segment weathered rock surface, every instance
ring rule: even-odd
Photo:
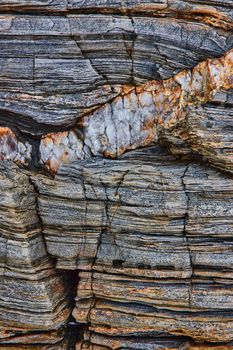
[[[231,178],[203,165],[177,162],[174,158],[159,149],[151,149],[151,153],[137,152],[116,161],[101,160],[76,162],[69,166],[64,167],[52,181],[42,175],[35,178],[39,194],[39,212],[44,224],[43,231],[49,253],[57,259],[57,267],[64,269],[78,269],[80,280],[78,287],[74,316],[79,322],[89,324],[91,331],[101,334],[119,336],[147,336],[175,335],[191,337],[196,340],[214,342],[227,342],[233,340],[232,311],[233,306],[232,273],[232,261],[233,257],[231,240],[233,183]]]
[[[187,7],[196,7],[192,3],[174,2],[170,7],[178,7],[169,16],[165,13],[158,17],[156,7],[161,7],[161,2],[155,2],[152,6],[154,17],[132,16],[112,14],[98,14],[97,8],[106,7],[100,1],[90,14],[74,14],[72,10],[82,10],[89,3],[80,1],[67,5],[67,15],[55,15],[57,10],[64,8],[62,2],[30,1],[8,1],[1,4],[0,10],[9,12],[0,17],[1,36],[0,41],[1,84],[0,91],[0,106],[2,123],[12,124],[24,132],[31,134],[40,134],[74,125],[80,117],[95,107],[103,104],[122,91],[122,84],[137,84],[154,79],[167,79],[183,69],[191,68],[199,62],[208,58],[219,57],[232,48],[233,43],[231,18],[232,6],[228,4],[218,7],[211,4],[207,6],[199,5],[204,9],[199,13],[199,22],[193,13],[188,11],[190,18],[186,19],[182,15]],[[119,8],[119,3],[106,1],[105,4],[114,10]],[[42,9],[43,14],[35,15],[29,10],[37,7]],[[8,13],[20,9],[29,13],[15,14]],[[128,2],[127,7],[138,8],[134,2]],[[221,28],[218,24],[225,21],[229,22]]]
[[[233,0],[123,0],[0,0],[0,289],[0,349],[14,350],[233,350],[233,254],[232,243],[233,221],[233,124],[232,120],[233,86]]]
[[[15,146],[16,150],[7,152],[6,143],[9,144],[9,138],[16,144],[16,137],[9,128],[2,128],[2,158],[15,160],[24,164],[28,162],[33,163],[37,162],[51,172],[56,173],[59,167],[64,163],[69,163],[78,159],[88,158],[92,156],[98,156],[114,158],[129,150],[158,143],[168,143],[173,153],[181,153],[177,148],[177,142],[181,143],[185,142],[191,149],[205,157],[214,165],[232,173],[232,124],[231,111],[230,107],[233,84],[233,51],[229,50],[223,57],[202,62],[190,70],[183,71],[168,80],[160,81],[154,80],[134,88],[125,89],[125,92],[81,119],[79,126],[71,130],[44,135],[32,152],[33,142],[29,143],[25,140],[24,144],[19,142],[20,150]],[[216,103],[226,102],[227,106],[219,104],[217,110]],[[26,155],[18,155],[23,150]],[[9,135],[6,141],[5,133]],[[214,105],[214,112],[210,105]]]
[[[47,253],[42,234],[41,223],[37,213],[36,204],[36,195],[33,187],[30,183],[27,175],[23,174],[17,166],[10,162],[0,161],[0,196],[1,200],[0,213],[0,229],[1,233],[0,242],[0,278],[1,282],[0,297],[0,346],[8,344],[31,342],[36,344],[41,342],[52,346],[62,340],[62,331],[58,330],[64,325],[69,317],[71,309],[68,296],[72,291],[67,285],[66,277],[62,274],[57,273],[54,267],[54,263]]]

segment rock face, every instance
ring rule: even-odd
[[[70,308],[68,296],[73,289],[68,288],[66,278],[54,269],[54,263],[47,254],[42,234],[42,230],[41,223],[36,210],[36,194],[33,187],[30,183],[28,177],[20,171],[18,167],[7,161],[0,162],[0,195],[1,201],[0,214],[1,220],[0,261],[1,262],[0,269],[1,287],[0,296],[0,315],[1,321],[0,344],[4,344],[7,349],[7,344],[22,343],[25,339],[24,334],[26,329],[30,334],[26,341],[27,343],[31,338],[35,343],[41,341],[52,345],[57,342],[63,340],[58,331],[63,326],[70,314]],[[43,337],[38,331],[46,331]],[[22,332],[23,337],[16,338]]]
[[[0,250],[0,349],[16,350],[233,350],[233,151],[233,2],[216,0],[181,1],[173,0],[138,1],[17,0],[0,2]]]
[[[231,247],[233,181],[231,179],[208,167],[195,163],[178,162],[172,157],[157,149],[150,149],[150,153],[140,152],[116,161],[82,161],[63,168],[53,181],[41,176],[37,177],[37,186],[40,193],[39,202],[39,210],[44,226],[43,230],[49,254],[57,258],[57,267],[64,269],[78,269],[80,280],[77,291],[76,306],[73,312],[75,319],[82,323],[90,323],[92,331],[101,335],[130,336],[170,335],[184,335],[198,340],[214,342],[230,341],[232,337],[232,323],[233,291],[231,287],[233,253]]]

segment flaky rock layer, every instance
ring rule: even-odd
[[[232,249],[233,217],[232,201],[233,197],[233,121],[233,5],[232,0],[141,0],[99,0],[5,0],[0,2],[0,306],[0,349],[10,350],[233,350],[233,254]]]

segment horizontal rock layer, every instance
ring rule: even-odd
[[[49,254],[57,259],[57,267],[64,269],[79,269],[80,280],[77,293],[76,306],[73,315],[79,322],[89,324],[90,330],[96,333],[120,337],[139,336],[146,338],[150,336],[175,335],[191,337],[196,340],[214,342],[228,342],[233,340],[232,325],[233,292],[232,287],[232,210],[233,182],[231,178],[203,165],[180,163],[160,149],[152,148],[150,152],[137,152],[116,161],[98,160],[77,162],[62,168],[54,180],[38,175],[35,180],[39,193],[39,210],[43,223],[43,230]]]
[[[43,343],[52,345],[62,341],[62,328],[69,318],[71,307],[69,297],[73,290],[67,286],[67,277],[63,274],[59,274],[54,268],[54,263],[47,253],[42,233],[41,223],[37,213],[36,204],[37,200],[34,188],[30,183],[27,175],[21,172],[17,166],[7,161],[0,161],[0,196],[1,200],[0,213],[0,278],[1,282],[0,297],[0,346],[5,346],[17,343]]]
[[[146,339],[141,336],[139,337],[127,337],[129,338],[121,337],[101,336],[93,332],[87,332],[85,335],[85,342],[78,342],[76,346],[76,350],[102,350],[117,349],[142,350],[178,350],[182,349],[189,350],[232,350],[233,344],[230,343],[223,345],[222,344],[216,345],[205,343],[204,344],[199,342],[197,343],[191,341],[184,337],[160,337],[156,339],[152,337],[146,337]]]
[[[15,11],[28,13],[37,11],[40,12],[67,13],[71,12],[82,13],[89,12],[96,13],[100,12],[105,13],[140,14],[154,16],[176,16],[182,18],[194,18],[198,21],[202,21],[212,25],[227,28],[232,28],[233,8],[231,0],[224,1],[218,0],[213,1],[203,0],[189,1],[175,0],[158,0],[152,1],[146,0],[138,1],[140,0],[118,1],[98,1],[98,2],[91,0],[59,0],[46,1],[40,0],[18,0],[13,2],[5,1],[1,1],[1,11],[4,12]]]

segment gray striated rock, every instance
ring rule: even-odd
[[[232,179],[204,165],[184,163],[180,163],[160,149],[152,148],[150,152],[133,152],[117,161],[101,160],[76,162],[62,168],[53,181],[39,175],[35,179],[39,193],[39,211],[44,224],[43,230],[49,253],[57,259],[57,267],[65,269],[78,269],[80,280],[77,293],[76,306],[73,314],[79,322],[89,324],[90,330],[101,335],[121,337],[136,336],[159,336],[163,334],[186,336],[197,340],[213,342],[227,342],[233,340],[232,325],[232,264],[233,258],[231,246],[233,184]]]
[[[0,284],[0,350],[149,350],[233,350],[233,305],[232,200],[233,196],[232,161],[233,15],[233,0],[123,0],[0,0]]]
[[[68,12],[67,16],[22,14],[6,14],[0,17],[1,36],[0,41],[0,77],[1,81],[0,94],[0,120],[7,125],[16,125],[21,131],[37,135],[52,131],[60,131],[74,125],[80,117],[116,96],[122,91],[121,84],[139,84],[151,79],[166,79],[186,68],[191,68],[199,62],[212,57],[219,57],[232,48],[232,32],[226,28],[221,30],[213,24],[195,22],[195,15],[193,21],[166,17],[130,17],[121,15],[85,14],[73,14]],[[37,2],[27,3],[20,1],[7,6],[3,4],[0,9],[9,10],[20,8],[23,3],[28,12]],[[45,11],[62,8],[62,3],[54,2],[38,2]],[[70,8],[75,5],[69,4]]]
[[[33,187],[30,183],[28,177],[13,163],[6,161],[0,161],[0,196],[1,200],[0,213],[0,278],[1,282],[0,297],[0,345],[5,347],[9,344],[32,343],[56,344],[62,340],[62,333],[59,329],[65,325],[70,314],[70,302],[68,297],[72,291],[67,286],[66,277],[56,272],[54,268],[54,263],[47,253],[42,234],[41,222],[36,210],[36,195]]]

